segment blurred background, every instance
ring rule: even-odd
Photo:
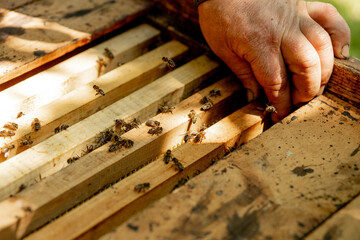
[[[345,19],[347,22],[351,30],[351,38],[350,51],[350,55],[359,59],[360,59],[360,0],[318,0],[318,1],[330,3],[334,5]]]

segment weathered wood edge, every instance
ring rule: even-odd
[[[47,217],[51,218],[58,216],[52,211],[48,212],[48,208],[52,209],[59,214],[77,203],[82,201],[105,185],[108,184],[121,177],[117,171],[121,170],[123,175],[132,170],[129,166],[133,163],[127,159],[132,157],[137,147],[123,150],[117,154],[112,154],[108,152],[108,144],[80,158],[80,160],[63,169],[52,177],[47,178],[19,193],[19,197],[23,196],[20,201],[24,204],[32,202],[31,209],[42,208],[43,214],[54,214]],[[115,116],[106,115],[109,119],[107,120],[102,117],[94,116],[90,120],[83,123],[86,119],[76,125],[83,132],[84,126],[95,125],[100,125],[101,130],[105,129],[104,120],[112,123],[108,127],[114,126],[113,119],[118,118],[126,118],[137,117],[143,120],[148,118],[156,114],[159,104],[166,102],[170,104],[177,103],[184,95],[186,95],[216,73],[219,67],[218,63],[203,55],[182,67],[183,70],[178,71],[174,70],[163,78],[159,79],[122,100],[109,111]],[[139,157],[138,161],[143,161],[138,164],[144,164],[153,158],[163,150],[159,148],[156,152],[152,147],[146,147],[146,143],[150,142],[154,146],[158,146],[159,142],[163,142],[167,135],[167,130],[159,137],[154,136],[144,139],[135,132],[130,131],[123,136],[135,141],[136,146],[144,148],[143,155]],[[35,216],[26,214],[23,209],[19,211],[10,210],[6,207],[0,213],[3,217],[0,218],[0,222],[2,227],[2,234],[9,237],[13,235],[14,231],[13,227],[7,228],[8,225],[19,227],[18,219],[23,217],[24,215],[31,220]],[[45,195],[49,194],[50,199],[54,198],[53,193],[51,189],[57,193],[62,192],[59,197],[48,205],[47,199]],[[23,199],[27,196],[26,193],[32,189],[33,193],[29,199]],[[11,202],[11,198],[1,203],[4,206]],[[27,220],[24,220],[22,230],[27,228]],[[60,206],[55,209],[52,208],[51,203],[55,203]],[[72,156],[76,153],[70,149],[67,155]],[[103,162],[103,153],[108,156],[107,161]],[[122,111],[123,105],[127,105],[127,112]],[[61,181],[55,177],[57,175],[63,176]],[[142,129],[146,137],[148,129]],[[178,142],[173,143],[167,142],[172,145],[163,147],[170,147]],[[119,158],[123,160],[119,164],[117,161]],[[92,144],[92,140],[84,144]],[[117,167],[110,167],[114,163]],[[13,215],[13,218],[4,217]],[[65,157],[62,162],[67,162]],[[83,166],[83,168],[77,168],[77,166]],[[142,100],[137,96],[142,96]],[[74,181],[69,179],[74,177]],[[178,131],[183,130],[176,128]],[[124,167],[118,168],[119,165]]]
[[[353,155],[354,149],[358,149],[360,138],[354,133],[359,131],[360,110],[329,94],[315,99],[292,114],[257,138],[242,147],[240,151],[237,151],[190,182],[175,193],[168,195],[135,217],[122,224],[116,231],[108,235],[103,239],[115,239],[119,236],[129,239],[183,239],[204,236],[217,239],[231,239],[240,237],[254,239],[280,239],[301,238],[349,201],[360,192],[360,183],[358,174],[357,159],[349,156]],[[131,226],[138,226],[137,231]]]
[[[11,69],[0,77],[0,84],[4,83],[11,80],[40,66],[64,55],[67,53],[72,51],[79,47],[83,46],[104,35],[113,31],[142,16],[149,11],[153,4],[147,1],[143,1],[143,6],[134,12],[128,12],[125,14],[119,14],[119,19],[113,21],[101,23],[102,25],[97,28],[94,32],[88,33],[82,33],[87,37],[81,37],[75,38],[67,44],[62,47],[54,49],[43,56],[38,57],[36,56],[32,59],[24,63],[22,66]],[[41,20],[41,19],[33,17],[33,19]],[[47,20],[43,20],[45,24]],[[25,4],[24,6],[29,5]]]

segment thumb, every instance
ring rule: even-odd
[[[334,51],[335,56],[339,58],[349,58],[350,33],[350,29],[346,22],[337,10],[333,5],[327,3],[317,2],[307,2],[307,9],[310,17],[325,29],[330,35]]]

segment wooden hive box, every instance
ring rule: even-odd
[[[0,137],[1,156],[0,171],[0,239],[253,239],[358,239],[360,177],[359,173],[360,141],[360,64],[358,59],[336,60],[333,73],[325,94],[314,99],[271,127],[268,116],[261,101],[246,103],[242,86],[222,63],[208,49],[201,38],[195,10],[189,1],[102,0],[90,1],[86,0],[70,1],[23,0],[18,2],[1,1],[1,44],[0,101],[1,107],[0,126],[14,121],[18,126],[14,133],[1,129],[6,137]],[[160,122],[161,131],[156,127],[157,134],[149,134],[150,127],[145,124],[149,119]],[[202,99],[217,89],[222,94],[210,96],[211,108],[205,111]],[[179,159],[166,164],[166,151],[171,149],[171,158]],[[123,125],[115,119],[127,121],[128,125]],[[196,119],[189,116],[193,109]],[[115,134],[124,141],[116,141]],[[185,143],[187,134],[191,138]]]

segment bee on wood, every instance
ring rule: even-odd
[[[150,120],[149,119],[146,123],[146,126],[152,127],[156,127],[160,126],[160,122],[155,120],[156,121]]]
[[[206,126],[204,125],[202,126],[201,126],[198,133],[196,133],[196,134],[193,141],[196,143],[201,143],[204,138],[205,140],[205,134]]]
[[[174,163],[175,168],[179,171],[180,171],[180,172],[184,170],[184,168],[182,164],[178,161],[179,162]]]
[[[32,129],[35,131],[39,131],[41,127],[40,120],[38,118],[34,118],[33,122],[32,123]]]
[[[108,58],[112,60],[113,58],[114,60],[114,56],[112,52],[107,48],[105,48],[104,51],[104,55]]]
[[[17,119],[23,116],[24,115],[26,115],[22,112],[19,112],[17,115]]]
[[[105,96],[105,94],[103,90],[98,87],[100,86],[94,85],[93,84],[93,88],[96,92],[95,96],[99,94],[103,96]]]
[[[9,122],[5,124],[4,124],[3,128],[6,128],[10,130],[16,131],[18,128],[18,124],[17,124],[13,122]]]
[[[162,57],[163,62],[165,62],[170,69],[172,69],[176,67],[176,66],[175,62],[171,59],[166,57]]]
[[[110,141],[113,137],[114,133],[114,131],[109,129],[105,129],[107,130],[101,132],[96,136],[95,141],[98,145],[99,147],[105,144]]]
[[[265,112],[272,113],[273,112],[277,113],[277,111],[275,107],[269,104],[266,104]]]
[[[129,130],[133,129],[134,128],[138,128],[141,123],[139,119],[138,118],[134,118],[129,124],[130,128],[129,126]]]
[[[98,72],[98,78],[101,74],[102,68],[107,66],[107,65],[103,58],[99,57],[98,57],[97,61],[96,61],[98,65],[98,70],[97,68]]]
[[[152,127],[148,132],[149,134],[154,135],[156,134],[157,136],[161,134],[163,132],[163,128],[159,126],[160,127]]]
[[[67,158],[67,163],[70,164],[74,162],[80,158],[80,157],[76,155],[77,156],[71,157],[68,159]]]
[[[208,111],[209,110],[213,107],[213,103],[212,102],[208,102],[206,103],[202,106],[200,110],[204,111]]]
[[[126,125],[127,124],[125,120],[121,119],[116,119],[115,122],[115,126],[116,128],[120,128]]]
[[[188,115],[188,116],[190,120],[190,124],[193,123],[191,124],[195,124],[197,120],[196,113],[194,110],[191,110],[189,114]]]
[[[119,135],[115,134],[114,134],[111,139],[114,143],[120,143],[121,139],[121,137]]]
[[[120,141],[120,145],[126,148],[130,148],[133,147],[134,143],[132,140],[128,139],[123,139]]]
[[[116,144],[111,144],[108,150],[109,152],[113,152],[116,151],[121,148],[121,147],[120,143],[114,143]]]
[[[171,150],[167,150],[164,156],[164,160],[165,164],[168,164],[170,162],[171,158]]]
[[[145,192],[146,190],[150,188],[150,183],[148,182],[140,184],[139,184],[134,187],[134,191],[141,192]]]
[[[15,148],[15,145],[13,144],[9,145],[5,145],[2,149],[1,147],[1,153],[3,153],[5,158],[8,158],[9,156],[10,150]]]
[[[33,141],[31,140],[31,136],[27,137],[26,135],[25,138],[20,141],[20,146],[24,146],[33,144]]]
[[[67,129],[69,126],[70,125],[64,124],[59,127],[56,127],[54,130],[55,134],[56,134],[62,131]]]
[[[214,97],[221,96],[221,90],[219,89],[214,89],[210,91],[209,95],[210,97]]]
[[[67,130],[67,129],[69,126],[70,125],[64,124],[60,126],[60,130],[62,131]]]
[[[187,132],[184,137],[184,141],[185,143],[189,141],[191,139],[195,137],[197,133],[192,132],[192,133]]]
[[[86,150],[82,150],[82,156],[83,156],[93,151],[94,149],[93,145],[88,146],[87,144],[86,146]]]
[[[173,106],[163,105],[158,108],[158,113],[171,113],[172,115],[172,111],[176,108]]]
[[[200,101],[201,105],[202,104],[210,103],[213,104],[213,102],[209,96],[204,96]]]
[[[15,135],[15,132],[11,130],[1,130],[0,133],[0,137],[11,137]]]

